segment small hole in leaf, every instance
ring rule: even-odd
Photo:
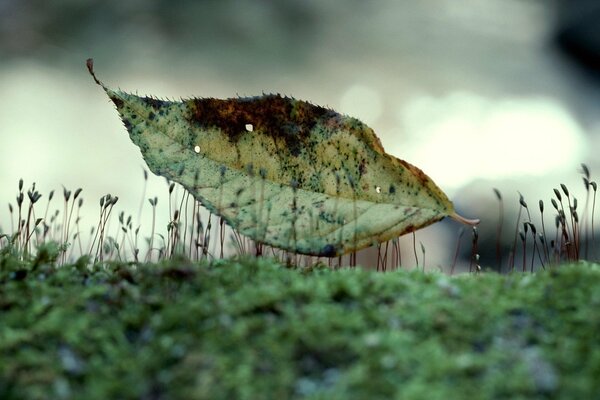
[[[251,132],[253,131],[253,125],[251,124],[246,124],[245,127],[246,131]]]
[[[376,186],[376,187],[375,189],[378,194],[381,193],[381,188],[380,186]]]
[[[196,153],[200,153],[200,146],[196,145],[194,148],[194,150]]]

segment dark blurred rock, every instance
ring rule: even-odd
[[[600,1],[596,0],[564,0],[559,3],[556,36],[556,42],[563,51],[585,69],[591,73],[598,79],[600,79]]]

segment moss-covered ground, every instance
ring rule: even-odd
[[[405,399],[588,399],[600,397],[600,265],[581,263],[532,274],[499,275],[492,273],[451,277],[441,274],[402,270],[384,273],[354,269],[289,269],[269,259],[232,259],[199,264],[183,260],[144,265],[110,263],[89,267],[85,261],[59,267],[54,265],[51,245],[32,260],[23,261],[6,249],[0,257],[0,399],[25,399]]]

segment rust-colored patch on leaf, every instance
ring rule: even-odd
[[[193,99],[188,102],[191,112],[189,120],[191,126],[201,129],[216,128],[220,130],[235,144],[241,136],[246,135],[250,125],[255,135],[269,135],[276,139],[283,139],[292,156],[299,156],[306,140],[317,123],[323,123],[326,119],[337,116],[335,112],[322,107],[312,105],[306,102],[276,95],[267,95],[260,97],[236,98],[223,100],[211,98]]]
[[[307,102],[277,95],[225,99],[203,98],[171,102],[149,97],[142,97],[110,89],[95,77],[92,61],[88,60],[87,66],[96,83],[102,87],[115,104],[132,140],[140,149],[149,167],[153,172],[181,184],[210,211],[222,217],[236,230],[258,242],[297,253],[329,257],[337,256],[379,243],[413,231],[449,216],[463,223],[476,224],[478,220],[468,220],[458,215],[449,199],[423,171],[407,162],[386,153],[374,131],[359,120]]]

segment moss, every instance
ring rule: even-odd
[[[235,259],[196,264],[183,259],[157,264],[134,264],[112,263],[85,268],[85,261],[56,268],[51,255],[35,262],[19,262],[10,251],[1,255],[0,282],[0,399],[54,399],[275,398],[344,399],[389,398],[431,399],[444,398],[591,398],[600,391],[600,349],[595,336],[600,329],[600,266],[580,263],[534,274],[501,276],[491,273],[453,277],[410,271],[379,273],[357,269],[330,270],[323,268],[300,270],[287,268],[267,259]]]

